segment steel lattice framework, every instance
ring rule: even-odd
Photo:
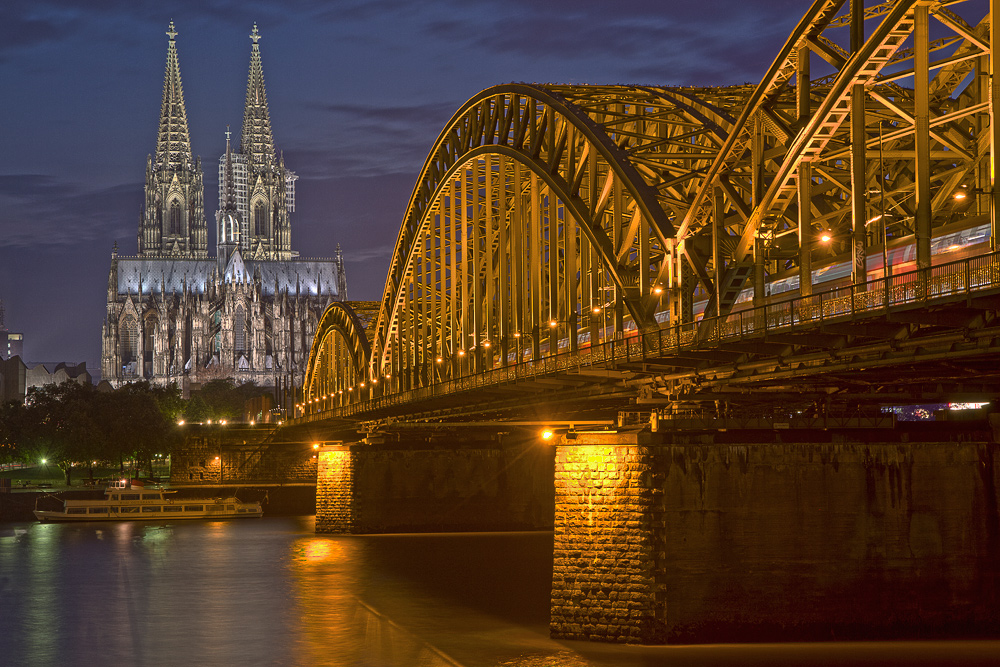
[[[741,292],[752,287],[753,303],[763,302],[769,277],[797,274],[801,295],[812,293],[812,266],[849,250],[855,283],[869,279],[869,255],[876,257],[893,239],[914,238],[917,268],[929,267],[932,230],[958,217],[984,215],[997,238],[992,152],[999,135],[991,120],[999,91],[991,89],[994,3],[895,0],[866,8],[859,2],[817,0],[799,23],[758,85],[700,88],[507,84],[487,89],[464,104],[443,129],[423,166],[400,229],[368,353],[364,334],[336,312],[321,323],[310,361],[305,398],[329,406],[423,386],[622,337],[631,329],[690,322],[700,315],[729,314]],[[351,354],[334,354],[334,337],[342,348]]]

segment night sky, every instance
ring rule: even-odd
[[[810,3],[804,1],[518,0],[488,2],[448,0],[288,1],[180,0],[172,3],[129,0],[35,0],[4,4],[0,26],[0,298],[5,303],[7,328],[24,333],[26,361],[86,361],[91,374],[98,375],[110,253],[116,240],[121,254],[133,255],[142,203],[146,156],[155,149],[170,19],[174,21],[193,150],[203,161],[210,253],[214,255],[218,157],[224,152],[226,125],[239,137],[250,55],[249,31],[257,22],[275,143],[297,175],[297,208],[292,218],[292,247],[304,256],[331,257],[338,242],[344,250],[350,299],[379,299],[401,219],[421,165],[441,129],[459,107],[482,89],[507,82],[676,85],[723,85],[758,81]]]

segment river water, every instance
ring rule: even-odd
[[[155,666],[192,665],[280,665],[372,667],[602,667],[606,665],[947,665],[1000,664],[1000,641],[629,647],[550,640],[547,629],[552,533],[503,533],[370,536],[333,536],[313,534],[313,517],[279,517],[253,520],[207,522],[140,522],[0,525],[0,666],[106,665]]]

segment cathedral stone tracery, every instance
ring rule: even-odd
[[[107,309],[103,330],[102,375],[114,385],[142,378],[158,384],[177,382],[186,389],[214,379],[252,380],[263,386],[301,385],[316,324],[329,303],[346,299],[346,280],[339,245],[335,259],[304,259],[290,248],[295,176],[276,155],[264,83],[257,25],[253,26],[250,66],[240,149],[233,151],[228,130],[225,154],[220,159],[219,209],[216,215],[217,256],[209,256],[201,160],[193,157],[183,96],[174,25],[168,28],[168,50],[156,152],[146,160],[145,206],[139,222],[137,255],[120,256],[115,243],[109,271]]]

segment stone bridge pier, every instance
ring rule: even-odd
[[[1000,568],[997,445],[991,430],[922,423],[916,428],[827,431],[726,430],[686,434],[655,432],[571,434],[557,446],[555,474],[555,526],[551,629],[554,638],[637,643],[665,643],[996,635],[1000,630],[998,575]]]
[[[552,529],[554,448],[540,444],[535,434],[498,434],[414,432],[398,432],[363,442],[323,445],[318,452],[316,531],[332,533],[376,533],[454,531],[488,531]]]

